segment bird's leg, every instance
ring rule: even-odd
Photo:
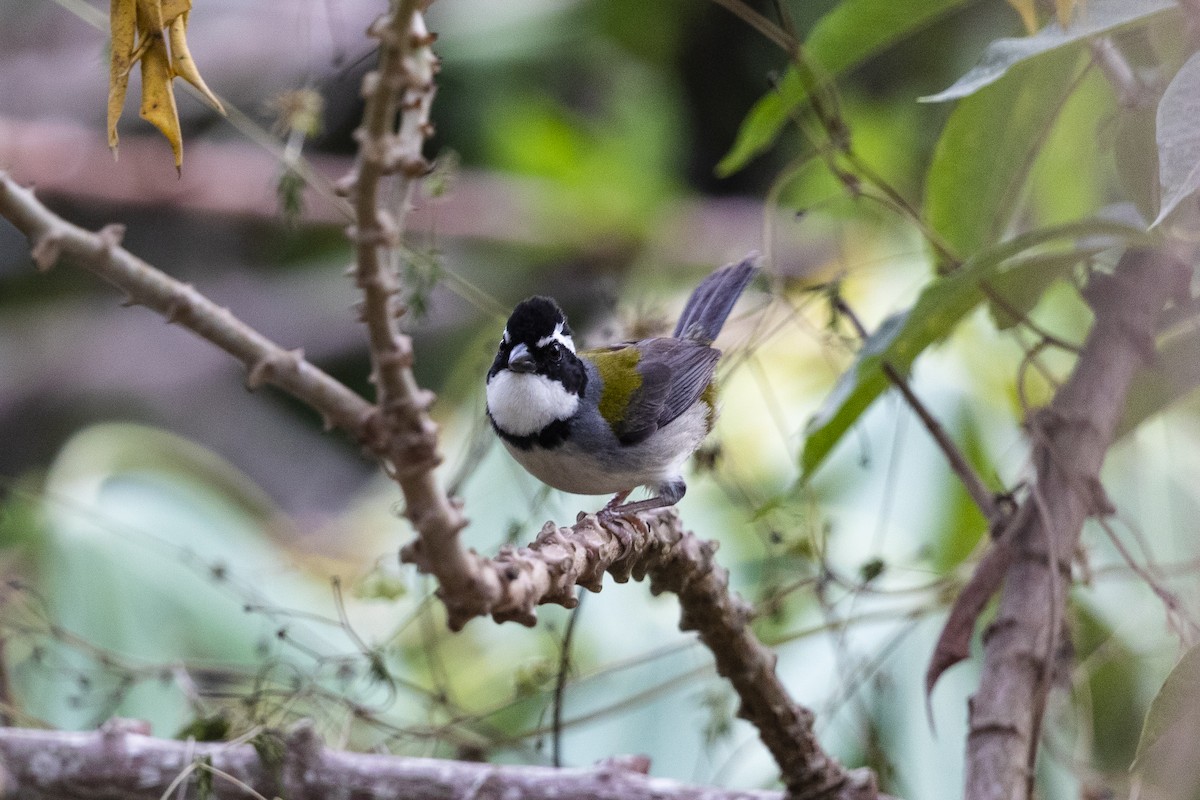
[[[602,514],[609,517],[617,516],[628,517],[642,512],[675,505],[684,495],[686,491],[686,484],[681,478],[658,485],[658,495],[644,500],[618,505],[630,492],[626,492],[619,494],[602,510]]]
[[[615,509],[619,507],[621,503],[625,500],[632,491],[632,488],[618,493],[604,506],[599,513],[602,516],[611,516]]]

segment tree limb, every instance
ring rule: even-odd
[[[1022,524],[1012,532],[1012,560],[1007,569],[997,617],[984,634],[985,655],[979,689],[971,699],[967,757],[966,797],[972,800],[1012,800],[1032,795],[1033,759],[1057,648],[1062,639],[1072,555],[1078,544],[1083,524],[1089,516],[1111,513],[1099,481],[1100,469],[1124,411],[1126,394],[1139,367],[1153,357],[1155,324],[1164,306],[1178,291],[1180,276],[1189,274],[1174,258],[1156,251],[1130,250],[1122,257],[1113,275],[1095,274],[1085,294],[1095,313],[1094,324],[1070,378],[1057,392],[1050,406],[1027,420],[1032,437],[1037,478],[1025,503],[1036,503],[1037,512],[1022,515]]]
[[[386,451],[391,474],[400,486],[405,499],[405,514],[418,534],[417,544],[409,550],[419,568],[436,577],[446,598],[478,592],[481,559],[461,545],[458,534],[468,524],[459,503],[449,497],[437,480],[435,469],[439,462],[437,427],[427,412],[435,395],[419,387],[412,372],[413,351],[411,338],[400,333],[396,319],[404,310],[397,302],[398,280],[389,255],[399,247],[415,182],[430,168],[422,156],[423,143],[431,131],[428,115],[435,89],[433,78],[438,63],[430,48],[435,38],[426,29],[419,0],[402,0],[372,25],[369,33],[380,41],[378,68],[363,77],[363,94],[366,100],[362,124],[355,134],[360,146],[355,166],[339,188],[352,198],[356,221],[348,233],[356,249],[355,281],[363,293],[362,318],[366,325],[379,411],[377,451]],[[379,204],[383,179],[390,175],[397,175],[397,206],[390,212]]]
[[[285,350],[197,291],[194,287],[174,279],[120,247],[123,226],[111,225],[96,234],[65,221],[41,204],[30,190],[22,187],[0,170],[0,215],[8,219],[31,242],[33,258],[39,269],[46,272],[63,257],[125,291],[127,304],[143,305],[161,314],[169,323],[177,323],[221,348],[246,366],[250,389],[270,383],[303,401],[322,414],[327,427],[339,427],[367,446],[374,440],[368,423],[374,417],[374,407],[341,383],[304,359],[302,350]]]
[[[152,800],[201,797],[196,782],[204,771],[212,775],[210,799],[219,800],[246,800],[248,787],[262,796],[306,800],[340,797],[374,800],[397,798],[481,798],[518,797],[529,800],[783,800],[780,792],[729,790],[688,785],[641,774],[635,761],[616,760],[585,769],[559,769],[537,766],[517,766],[344,752],[326,749],[309,727],[301,726],[287,734],[278,764],[264,765],[252,744],[198,743],[154,738],[129,730],[131,721],[113,720],[97,732],[69,732],[0,728],[0,795],[27,800]],[[180,782],[184,792],[166,792],[187,769],[192,773]]]

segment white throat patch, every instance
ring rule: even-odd
[[[511,436],[527,436],[538,432],[553,422],[570,418],[578,409],[579,397],[569,392],[558,382],[541,375],[530,373],[517,373],[504,369],[488,380],[486,390],[487,408],[496,425]]]
[[[543,337],[536,343],[537,348],[544,347],[553,341],[557,341],[572,353],[576,352],[574,343],[571,336],[563,332],[564,324],[561,322],[556,325],[555,331],[549,336]]]

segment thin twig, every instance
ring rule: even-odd
[[[561,738],[565,688],[571,668],[571,653],[574,634],[585,596],[580,594],[576,607],[570,612],[560,647],[560,655],[553,697],[552,723],[553,727],[552,746],[552,764],[556,767],[562,767],[562,755]]]
[[[962,483],[972,500],[978,507],[991,526],[1001,521],[1000,506],[996,503],[994,493],[988,489],[981,476],[975,470],[939,422],[912,390],[906,378],[887,361],[882,363],[882,371],[889,381],[898,389],[905,401],[918,417],[945,456],[952,470]],[[867,331],[855,313],[842,297],[838,296],[834,299],[836,310],[847,317],[865,342],[868,337]]]

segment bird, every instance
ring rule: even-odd
[[[671,336],[648,338],[577,351],[567,318],[554,299],[536,295],[518,303],[509,317],[486,380],[486,416],[508,452],[526,470],[548,486],[576,495],[615,495],[599,512],[601,518],[626,517],[676,504],[687,492],[682,468],[712,430],[716,419],[715,369],[721,352],[712,346],[741,294],[759,270],[757,253],[713,272],[692,291]],[[645,486],[653,495],[646,500],[624,502],[635,489]]]

